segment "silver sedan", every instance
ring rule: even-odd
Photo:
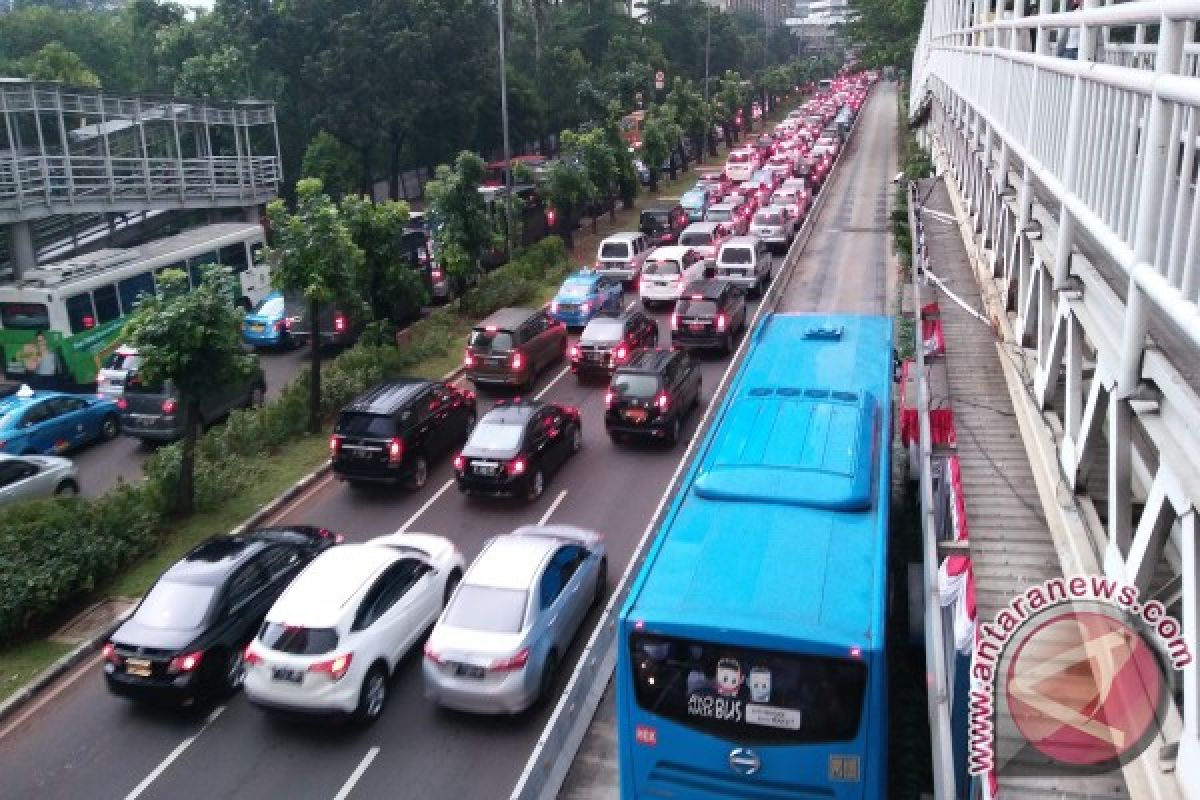
[[[76,495],[79,491],[79,481],[76,467],[69,459],[50,456],[15,456],[0,454],[0,506],[47,497]]]
[[[470,568],[435,626],[424,650],[423,670],[426,696],[443,706],[479,713],[520,713],[551,692],[556,671],[591,606],[605,596],[607,577],[606,549],[600,534],[568,526],[527,526],[490,540]]]

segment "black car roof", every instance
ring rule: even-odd
[[[490,410],[484,416],[481,422],[485,421],[499,423],[513,424],[526,422],[537,411],[546,405],[539,401],[516,398],[511,400],[501,400]]]
[[[700,295],[707,299],[714,300],[719,298],[727,288],[728,284],[722,281],[714,280],[700,280],[690,282],[682,291],[680,295],[682,299],[688,299],[694,295]]]
[[[163,577],[180,582],[208,585],[219,584],[231,573],[267,546],[265,541],[252,535],[216,536],[198,545],[166,571]]]
[[[644,349],[635,351],[626,363],[617,368],[616,373],[657,373],[662,371],[673,356],[675,351],[668,349]]]
[[[475,329],[494,327],[500,330],[510,330],[523,324],[532,316],[539,312],[533,309],[525,308],[505,308],[496,311],[480,323],[476,325]]]
[[[682,208],[680,204],[666,205],[664,204],[647,207],[641,212],[643,215],[647,214],[670,213],[678,209]]]
[[[343,412],[371,413],[376,414],[390,414],[407,404],[433,382],[423,379],[400,379],[374,386],[361,394],[343,408]]]

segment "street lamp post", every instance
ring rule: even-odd
[[[704,97],[706,105],[709,101],[709,86],[711,31],[711,15],[712,5],[708,2],[706,17],[706,31],[705,64]]]
[[[506,196],[505,200],[506,218],[506,238],[507,256],[511,259],[513,252],[513,182],[508,113],[505,45],[504,0],[498,0],[497,7],[498,11],[501,106],[504,168]]]

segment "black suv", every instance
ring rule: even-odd
[[[475,327],[469,335],[464,360],[465,375],[476,385],[485,384],[514,386],[519,390],[529,390],[535,384],[538,374],[546,367],[562,359],[567,354],[567,330],[565,324],[551,316],[544,309],[506,308],[497,311]]]
[[[693,281],[685,287],[676,303],[675,310],[671,317],[672,344],[683,347],[715,347],[729,353],[734,350],[734,336],[747,326],[747,304],[744,290],[733,284],[717,280]]]
[[[237,689],[242,683],[244,647],[251,641],[267,612],[295,575],[320,553],[343,539],[329,530],[308,526],[290,526],[257,530],[234,536],[216,536],[197,546],[164,573],[103,647],[103,668],[109,691],[132,699],[173,701],[185,704]]]
[[[641,212],[639,223],[639,232],[644,233],[653,245],[657,246],[677,244],[679,236],[689,223],[689,219],[687,213],[680,204],[647,208]]]
[[[603,316],[592,319],[583,331],[577,344],[570,348],[571,369],[581,378],[600,376],[607,378],[615,368],[621,365],[638,349],[656,347],[659,339],[657,322],[641,311],[633,311],[614,316]]]
[[[702,380],[700,370],[692,358],[682,350],[655,349],[636,352],[627,363],[615,370],[605,397],[605,428],[614,443],[628,435],[664,438],[673,445],[680,437],[683,417],[699,403]]]
[[[581,416],[578,408],[550,403],[516,400],[500,402],[481,419],[454,463],[458,488],[466,495],[517,496],[532,502],[544,493],[547,476],[557,471],[567,459],[582,448]]]
[[[371,482],[404,483],[415,490],[424,486],[429,474],[430,463],[462,442],[474,427],[477,416],[475,395],[447,383],[417,379],[408,379],[381,384],[364,392],[340,412],[330,442],[332,469],[337,476],[353,484]]]

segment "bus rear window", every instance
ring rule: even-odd
[[[5,302],[0,304],[0,326],[7,329],[28,330],[44,330],[49,328],[50,324],[47,306],[43,304],[31,303]]]
[[[851,740],[857,733],[866,692],[867,667],[862,661],[754,649],[665,636],[634,634],[629,641],[635,698],[641,709],[704,733],[744,745],[797,744]]]

